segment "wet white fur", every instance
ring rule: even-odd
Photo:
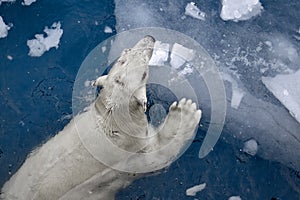
[[[68,200],[85,199],[114,199],[115,193],[120,189],[125,187],[142,174],[132,174],[115,170],[103,164],[94,158],[85,147],[79,137],[78,131],[94,130],[96,134],[104,134],[122,148],[129,151],[136,151],[141,150],[145,152],[154,151],[165,145],[173,138],[173,143],[165,154],[156,156],[151,160],[144,163],[134,163],[142,167],[149,162],[154,162],[158,159],[170,160],[180,152],[182,146],[193,137],[193,133],[200,120],[201,112],[191,100],[183,99],[171,105],[167,116],[163,125],[156,130],[149,126],[144,112],[146,100],[146,85],[147,77],[143,78],[148,71],[148,62],[152,54],[154,38],[147,36],[130,50],[125,50],[108,75],[97,79],[93,84],[103,86],[100,95],[87,111],[77,116],[61,131],[53,138],[30,154],[18,172],[3,186],[1,198],[8,200],[18,199],[23,200],[45,200],[64,199]],[[156,136],[149,141],[136,141],[122,134],[123,130],[137,136],[144,136],[155,131]],[[135,128],[127,121],[128,117],[124,112],[129,104],[129,114],[132,118],[132,122],[139,124],[139,128]],[[90,116],[94,116],[95,120],[90,120]]]

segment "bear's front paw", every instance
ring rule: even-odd
[[[174,137],[179,134],[181,135],[185,135],[188,137],[192,136],[194,131],[196,128],[198,124],[202,114],[201,110],[197,110],[197,108],[196,103],[193,103],[191,99],[187,100],[184,98],[179,101],[179,103],[175,102],[170,106],[169,112],[166,119],[164,124],[162,125],[160,133],[160,136],[163,137],[167,138]],[[188,139],[190,138],[185,138]]]

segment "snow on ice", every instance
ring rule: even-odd
[[[30,49],[29,53],[27,54],[30,56],[37,57],[41,56],[47,51],[54,46],[57,50],[60,39],[63,33],[60,22],[56,22],[58,23],[53,23],[51,27],[49,28],[46,26],[44,30],[44,32],[48,35],[45,38],[43,34],[36,34],[35,37],[37,39],[32,39],[27,41],[27,44]]]

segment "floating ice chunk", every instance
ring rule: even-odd
[[[272,78],[273,77],[264,77],[263,76],[262,81],[264,84],[276,97],[289,111],[292,116],[300,123],[300,70],[298,70],[298,71],[292,74],[280,75],[278,75]]]
[[[230,75],[226,73],[222,73],[222,76],[223,80],[229,81],[231,83],[232,89],[231,106],[232,108],[237,109],[238,109],[239,106],[245,94],[245,93],[242,89],[238,87],[238,83]]]
[[[11,55],[7,55],[7,59],[9,60],[13,60],[13,57]]]
[[[171,58],[170,63],[173,68],[177,69],[182,66],[185,62],[191,61],[194,57],[195,53],[194,50],[187,48],[177,43],[176,42],[173,46],[171,53]]]
[[[227,200],[242,200],[240,196],[233,196],[229,197],[229,199]]]
[[[164,65],[164,61],[165,63],[168,59],[169,55],[169,50],[170,48],[168,43],[163,43],[160,41],[156,41],[154,45],[154,48],[152,56],[149,62],[149,65],[162,66]]]
[[[243,20],[247,20],[261,13],[263,7],[259,1],[260,0],[222,0],[222,8],[220,16],[223,20],[232,20],[236,22],[239,21]]]
[[[4,22],[2,17],[0,15],[0,38],[5,38],[8,34],[8,30],[11,30],[9,29],[13,26],[11,25],[6,25],[5,22]]]
[[[256,154],[258,150],[258,145],[256,140],[252,139],[249,140],[244,143],[243,151],[248,154],[253,156],[256,155]]]
[[[204,184],[196,185],[186,190],[186,195],[189,196],[195,196],[197,192],[202,191],[204,188],[205,190],[206,184],[207,183],[202,183]]]
[[[57,50],[60,39],[63,33],[60,22],[58,22],[52,24],[51,28],[45,27],[44,32],[48,35],[45,38],[43,34],[36,34],[35,37],[36,39],[29,40],[28,39],[27,44],[30,49],[29,53],[28,54],[29,56],[38,57],[42,55],[43,55],[43,53],[47,51],[54,46]]]
[[[104,31],[106,33],[112,33],[113,31],[111,27],[107,26],[105,26]]]
[[[14,0],[0,0],[0,6],[1,4],[2,3],[7,2],[11,2],[12,3],[16,1]]]
[[[185,8],[185,15],[186,15],[196,18],[196,19],[205,20],[206,14],[204,12],[200,11],[200,9],[196,6],[194,2],[191,2],[187,4]]]
[[[21,3],[23,4],[21,5],[28,6],[37,1],[38,0],[24,0],[25,1]]]

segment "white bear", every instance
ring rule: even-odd
[[[151,57],[155,40],[150,36],[145,36],[131,49],[124,50],[107,75],[99,77],[92,85],[102,85],[100,93],[93,104],[84,112],[74,117],[68,125],[52,139],[30,154],[18,172],[3,186],[1,198],[8,200],[17,199],[21,200],[86,199],[114,199],[114,195],[118,190],[127,186],[135,179],[143,174],[119,171],[102,163],[89,152],[83,143],[78,132],[85,134],[92,140],[96,140],[96,135],[100,134],[108,138],[112,145],[115,145],[128,152],[140,152],[145,153],[154,152],[153,156],[146,159],[134,158],[127,163],[141,169],[149,164],[155,166],[156,162],[162,159],[167,161],[171,160],[179,154],[181,149],[192,137],[201,117],[201,111],[196,109],[196,104],[189,100],[183,99],[178,102],[174,102],[170,107],[169,112],[164,122],[159,128],[155,129],[148,124],[145,112],[147,103],[146,92],[146,84],[148,77],[148,63]],[[163,153],[154,153],[168,144],[169,149]],[[106,151],[108,147],[102,146],[96,146],[96,151]],[[107,151],[106,158],[113,157],[116,153]]]

